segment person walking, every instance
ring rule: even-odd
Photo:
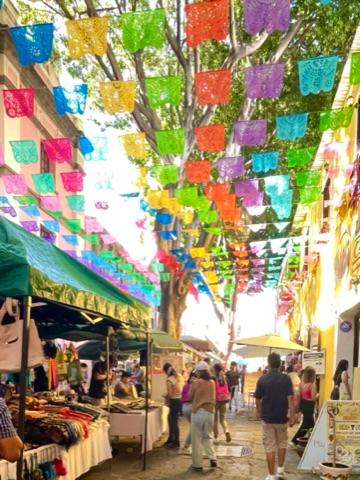
[[[166,400],[169,407],[168,421],[169,437],[165,445],[168,448],[180,448],[179,418],[179,416],[182,410],[182,406],[181,397],[183,385],[183,380],[181,375],[177,373],[170,363],[164,363],[163,370],[167,376],[166,383]]]
[[[303,372],[298,394],[299,398],[299,410],[302,415],[302,422],[298,430],[292,440],[293,444],[297,445],[299,438],[305,436],[309,429],[313,428],[315,424],[314,416],[315,404],[317,395],[316,382],[316,371],[311,367],[306,367]]]
[[[229,403],[230,399],[230,394],[224,370],[223,366],[219,363],[214,364],[215,380],[216,404],[215,408],[214,429],[214,435],[215,441],[218,437],[219,431],[218,425],[219,421],[223,429],[227,443],[231,442],[231,436],[226,419],[227,404]]]
[[[188,379],[183,388],[182,393],[181,399],[182,405],[182,413],[190,425],[188,433],[186,437],[183,449],[183,453],[187,454],[190,453],[191,439],[191,411],[190,390],[192,382],[195,377],[195,370],[192,370],[189,375]]]
[[[269,474],[265,480],[285,479],[284,467],[288,440],[287,424],[293,426],[295,422],[294,411],[294,399],[292,382],[288,376],[280,373],[281,359],[277,353],[271,353],[268,357],[268,373],[259,378],[255,391],[256,407],[257,417],[262,420],[263,441],[267,462]],[[277,476],[275,478],[275,470],[276,454],[278,458]],[[287,416],[289,411],[289,420]]]
[[[233,410],[232,409],[232,404],[234,401],[235,405],[235,412],[237,412],[238,403],[237,405],[238,398],[238,394],[240,374],[239,372],[237,363],[233,360],[230,365],[230,370],[226,371],[226,376],[231,397],[230,400],[229,407],[229,411]]]
[[[339,362],[334,375],[333,379],[335,386],[334,390],[336,395],[332,395],[332,400],[351,400],[351,387],[349,381],[349,373],[348,375],[349,362],[343,358]]]
[[[215,382],[212,380],[207,363],[202,361],[196,367],[197,378],[192,382],[190,390],[190,400],[192,404],[191,419],[191,433],[192,455],[192,468],[197,471],[203,471],[203,451],[210,461],[211,468],[217,468],[216,454],[214,450],[212,434],[214,422],[215,400]]]
[[[247,370],[247,366],[244,364],[241,369],[239,373],[240,385],[240,391],[242,406],[244,409],[245,405],[244,390],[245,386]]]

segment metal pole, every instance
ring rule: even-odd
[[[146,357],[147,359],[146,364],[145,387],[145,411],[144,434],[144,449],[143,460],[142,471],[146,470],[147,449],[148,431],[148,422],[149,400],[149,370],[151,366],[151,348],[150,333],[148,330],[146,333]]]
[[[29,330],[31,315],[31,308],[32,298],[28,296],[23,298],[22,307],[23,326],[22,333],[21,367],[19,391],[20,394],[19,403],[18,434],[21,440],[24,441],[25,427],[25,418],[26,396],[26,376],[28,360],[29,342]],[[21,452],[21,456],[17,463],[17,480],[22,480],[23,460],[23,452]]]
[[[109,375],[110,371],[110,339],[109,334],[108,332],[106,339],[106,362],[107,382],[107,409],[110,414],[110,379]]]

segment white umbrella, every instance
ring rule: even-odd
[[[291,351],[295,352],[302,351],[310,351],[305,347],[275,334],[267,334],[263,335],[254,337],[242,338],[235,340],[234,344],[235,343],[239,345],[244,345],[258,347],[262,348],[266,346],[268,353],[277,350],[284,350]]]
[[[269,351],[269,347],[249,346],[244,346],[233,350],[232,354],[233,353],[245,359],[254,358],[264,358],[268,356],[270,352]],[[277,353],[281,356],[285,356],[289,354],[289,350],[273,348],[272,347],[271,352]]]

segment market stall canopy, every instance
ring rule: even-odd
[[[241,357],[244,359],[257,358],[265,358],[269,355],[270,351],[270,347],[250,346],[242,346],[242,347],[235,349],[232,353]],[[277,353],[281,356],[286,356],[291,352],[287,349],[271,348],[271,352]]]
[[[182,351],[185,348],[182,342],[176,339],[165,332],[158,330],[154,330],[150,332],[150,337],[152,344],[154,350]],[[79,357],[82,359],[95,360],[99,358],[101,354],[105,352],[106,348],[105,341],[91,340],[81,345],[78,349]],[[121,339],[121,331],[117,334],[120,338],[115,347],[112,339],[112,350],[115,353],[145,350],[147,345],[145,340],[143,342],[143,334],[139,335],[138,340]]]
[[[278,335],[272,334],[268,334],[260,336],[236,339],[235,343],[239,345],[253,346],[256,347],[266,347],[269,353],[270,350],[277,350],[277,349],[297,352],[302,351],[310,351],[305,347],[286,339]]]
[[[73,309],[80,310],[120,321],[125,325],[131,325],[139,327],[146,327],[150,307],[124,293],[89,269],[53,245],[26,231],[12,222],[0,217],[0,297],[18,297],[31,296],[41,300],[69,306]]]
[[[180,340],[187,345],[197,350],[205,352],[212,352],[217,351],[217,349],[213,343],[210,340],[206,339],[202,339],[191,336],[182,336]]]

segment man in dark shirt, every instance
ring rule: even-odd
[[[287,423],[291,426],[295,424],[294,405],[294,398],[292,382],[288,376],[280,373],[281,359],[277,353],[271,353],[268,357],[268,363],[269,373],[266,374],[259,378],[255,392],[257,417],[262,420],[263,436],[263,443],[266,454],[269,474],[265,480],[275,480],[275,469],[276,453],[278,457],[277,479],[285,479],[284,466],[288,439],[287,434]]]
[[[230,369],[226,373],[226,377],[230,393],[231,393],[231,397],[229,405],[229,411],[231,411],[233,401],[235,401],[235,413],[237,410],[237,400],[239,383],[240,375],[236,361],[232,361],[230,365]]]

